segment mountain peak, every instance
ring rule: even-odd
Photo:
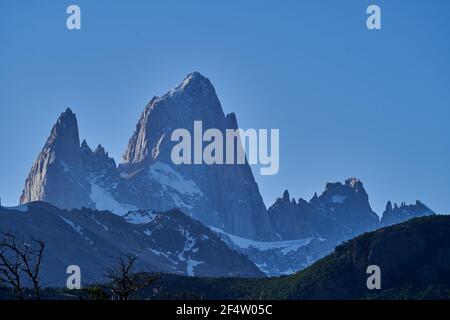
[[[345,185],[352,187],[350,188],[358,189],[362,187],[363,185],[362,181],[360,179],[353,177],[346,180],[345,181]]]
[[[32,201],[41,200],[53,203],[61,208],[70,208],[89,205],[89,187],[86,181],[86,175],[83,167],[80,144],[77,120],[75,115],[70,108],[67,108],[59,117],[54,125],[48,138],[42,150],[38,156],[28,175],[22,195],[20,199],[20,203],[27,203]],[[87,143],[84,141],[82,148],[86,152]]]
[[[193,132],[193,127],[194,121],[202,121],[205,128],[215,128],[224,129],[227,122],[224,113],[213,86],[209,79],[205,77],[198,72],[192,72],[185,77],[178,86],[176,86],[160,97],[153,97],[146,106],[139,119],[132,137],[129,141],[127,148],[123,156],[123,163],[121,167],[133,170],[156,160],[156,158],[166,157],[166,160],[170,160],[170,153],[159,152],[165,148],[169,149],[172,144],[170,140],[170,136],[174,128],[183,128]]]
[[[236,116],[234,112],[233,112],[226,115],[226,127],[229,129],[238,129],[238,125]]]
[[[70,108],[68,108],[63,112],[61,113],[58,119],[58,121],[71,121],[75,120],[76,122],[76,116]]]
[[[93,152],[92,151],[87,142],[86,139],[83,139],[82,143],[81,144],[81,150],[84,151],[89,151]]]
[[[204,76],[200,73],[198,71],[194,71],[186,76],[182,83],[186,83],[187,84],[191,82],[210,82],[208,78]]]
[[[65,108],[67,109],[61,114],[71,115],[75,115],[74,114],[70,107]]]
[[[185,92],[185,91],[193,93],[201,94],[214,93],[215,91],[213,86],[210,80],[198,72],[196,71],[187,75],[181,82],[178,86],[171,90],[168,94],[172,96],[177,93]]]
[[[214,88],[209,79],[197,72],[192,72],[183,79],[177,87],[173,88],[163,95],[147,104],[137,123],[124,154],[123,161],[119,166],[120,175],[142,179],[152,188],[159,191],[152,192],[145,190],[135,192],[145,194],[139,202],[139,207],[159,206],[165,210],[170,207],[181,207],[206,224],[221,228],[227,232],[254,239],[275,239],[274,235],[269,233],[271,227],[265,206],[249,165],[211,165],[204,163],[193,166],[187,164],[173,165],[172,152],[177,143],[170,138],[175,130],[181,128],[194,135],[195,121],[202,121],[202,131],[215,128],[225,134],[226,129],[238,125],[234,115],[225,116],[221,105]],[[159,190],[158,186],[161,174],[165,174],[172,179],[180,177],[179,181],[190,181],[202,192],[196,193],[179,192],[173,195],[171,190]],[[231,190],[225,194],[221,190]],[[154,196],[157,192],[163,196]]]
[[[413,204],[407,204],[404,202],[402,202],[399,207],[395,202],[393,208],[391,202],[389,201],[383,214],[381,220],[382,226],[387,226],[405,221],[412,218],[435,214],[436,213],[420,201],[418,200]]]
[[[101,144],[98,144],[98,145],[94,151],[94,153],[98,154],[107,155],[107,153],[104,148]]]
[[[389,212],[393,210],[392,204],[391,201],[388,201],[386,205],[385,212]]]
[[[290,201],[290,196],[288,190],[285,190],[283,194],[283,200],[288,201]]]
[[[77,119],[75,115],[70,108],[67,108],[59,117],[53,127],[45,145],[43,151],[53,150],[60,159],[67,162],[68,164],[80,161],[80,143]]]

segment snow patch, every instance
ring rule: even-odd
[[[339,195],[333,195],[331,199],[332,203],[344,203],[344,202],[346,198],[345,196]]]
[[[70,173],[71,171],[69,167],[64,161],[60,161],[61,166],[63,167],[63,171],[67,173]]]
[[[24,204],[22,204],[22,205],[10,207],[0,207],[7,210],[18,211],[24,213],[28,212],[29,209],[28,205]]]
[[[173,169],[169,165],[159,162],[157,162],[150,166],[148,170],[148,174],[151,180],[155,181],[162,185],[162,188],[166,191],[170,189],[174,190],[183,195],[194,197],[198,197],[203,196],[203,194],[194,181],[189,179],[185,179],[182,175]]]
[[[99,222],[95,217],[96,216],[93,216],[91,217],[94,222],[101,227],[106,231],[109,231],[109,228],[105,225]]]
[[[134,224],[146,224],[151,222],[156,218],[157,214],[151,211],[132,211],[134,212],[129,212],[122,217],[129,223]]]
[[[234,245],[241,249],[246,249],[253,248],[261,251],[265,251],[274,249],[278,249],[284,255],[297,250],[301,247],[303,247],[307,245],[315,238],[311,237],[303,239],[294,240],[278,241],[267,242],[261,241],[257,241],[241,237],[227,233],[222,230],[218,228],[209,226],[211,230],[219,234],[219,236],[223,235],[229,239]]]
[[[190,234],[188,230],[186,230],[181,226],[179,226],[178,231],[186,238],[185,245],[183,249],[179,254],[178,257],[180,261],[184,261],[188,264],[187,265],[186,269],[188,276],[195,276],[194,269],[197,265],[204,263],[203,261],[197,261],[193,259],[192,259],[190,255],[189,254],[187,258],[184,256],[189,253],[191,251],[195,254],[198,250],[198,248],[194,248],[196,244],[195,240]]]
[[[168,253],[163,252],[150,248],[148,249],[153,253],[158,256],[162,256],[169,260],[172,263],[176,265],[178,265],[178,262],[173,260],[173,258],[172,260]],[[176,269],[178,268],[173,268]],[[170,254],[170,251],[169,252]]]
[[[95,182],[91,181],[91,193],[90,198],[95,204],[97,210],[107,210],[117,215],[123,215],[130,211],[137,210],[136,206],[126,204],[122,204],[115,200],[110,193],[95,183]]]
[[[82,228],[78,225],[74,223],[68,219],[65,218],[60,215],[60,218],[71,227],[80,235],[83,236]]]
[[[60,215],[59,215],[61,219],[71,227],[82,237],[91,245],[95,244],[94,243],[89,237],[84,235],[83,233],[83,229],[78,225]]]
[[[189,205],[184,202],[177,194],[171,194],[171,197],[174,203],[177,208],[183,208],[183,207],[188,209],[192,209],[194,207],[191,205]]]

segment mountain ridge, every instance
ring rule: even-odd
[[[182,128],[193,131],[193,121],[202,121],[203,129],[216,128],[223,133],[228,129],[238,129],[238,124],[235,113],[225,114],[211,81],[197,72],[193,72],[183,79],[180,84],[160,97],[153,97],[143,110],[125,150],[122,163],[117,164],[101,144],[93,150],[84,139],[80,144],[77,119],[70,108],[61,114],[52,129],[27,178],[20,203],[24,204],[36,200],[49,202],[63,209],[85,208],[110,211],[122,217],[139,210],[168,211],[177,208],[192,218],[217,231],[221,239],[233,250],[246,255],[268,275],[287,274],[306,267],[332,251],[335,246],[362,233],[419,216],[435,214],[432,210],[419,201],[412,205],[392,206],[389,201],[381,220],[371,208],[368,195],[361,180],[352,177],[343,182],[328,182],[321,194],[316,194],[309,200],[291,198],[287,190],[267,209],[248,163],[231,165],[190,165],[184,164],[174,165],[171,160],[171,151],[175,143],[170,137],[174,129]],[[291,246],[293,240],[305,240],[305,244]],[[259,242],[271,242],[273,246],[263,245]],[[250,244],[242,247],[242,242]]]
[[[46,245],[42,268],[42,283],[57,283],[64,286],[67,277],[66,270],[69,265],[77,265],[82,269],[83,283],[94,283],[101,280],[105,271],[116,257],[126,254],[139,255],[139,269],[156,272],[167,272],[192,276],[219,276],[260,277],[265,276],[247,257],[232,250],[210,229],[176,209],[165,212],[157,212],[141,210],[129,213],[122,217],[107,211],[102,211],[85,208],[69,210],[60,209],[46,202],[32,202],[16,207],[0,207],[0,219],[1,231],[13,232],[26,239],[34,238],[44,241]]]
[[[28,176],[20,203],[40,200],[52,202],[63,208],[75,208],[86,207],[102,209],[108,209],[108,202],[111,209],[122,215],[130,209],[141,209],[168,210],[176,206],[206,224],[215,226],[236,234],[255,239],[271,239],[273,235],[265,206],[257,184],[248,163],[232,165],[174,165],[171,160],[171,150],[176,142],[170,140],[171,132],[178,128],[184,128],[192,131],[194,121],[202,121],[203,128],[216,128],[224,132],[227,128],[237,128],[237,122],[234,114],[225,115],[212,83],[198,72],[190,74],[176,87],[161,97],[154,97],[143,111],[124,154],[124,161],[117,166],[114,161],[100,145],[94,152],[84,139],[80,146],[77,120],[70,108],[59,117],[51,134]],[[76,161],[69,165],[65,164],[66,151],[58,145],[64,144],[66,135],[71,137],[71,154]],[[52,163],[58,164],[61,169],[54,168],[44,156],[51,152]],[[57,193],[70,183],[74,185],[73,190],[69,189],[64,195]],[[61,127],[69,127],[68,132],[57,130]],[[80,199],[65,199],[75,194]],[[223,193],[224,188],[230,191]]]
[[[380,300],[445,300],[450,298],[450,233],[450,216],[437,215],[415,218],[399,224],[387,227],[361,235],[339,246],[336,250],[306,269],[289,276],[269,278],[251,279],[191,277],[163,274],[156,283],[137,292],[132,299],[177,300],[195,299],[210,300]],[[368,290],[366,282],[369,275],[365,272],[369,264],[379,265],[381,273],[381,290]],[[81,292],[71,292],[52,289],[47,292],[47,299],[79,299],[80,294],[86,299],[92,298]],[[416,239],[418,246],[411,246],[411,239]],[[0,291],[0,296],[9,297],[9,293]]]

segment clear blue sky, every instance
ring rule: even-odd
[[[321,192],[326,182],[357,176],[364,182],[374,209],[380,214],[387,200],[411,202],[420,199],[438,212],[450,213],[450,0],[389,1],[372,0],[250,1],[199,0],[193,1],[62,1],[36,1],[0,0],[0,194],[4,205],[16,205],[28,172],[44,143],[56,118],[68,105],[77,113],[81,138],[86,138],[91,145],[101,143],[119,161],[142,110],[152,96],[165,93],[191,71],[198,70],[213,81],[225,112],[236,112],[241,128],[279,128],[281,142],[279,175],[262,177],[254,171],[266,204],[270,205],[287,187],[292,196],[310,198],[314,191]],[[382,10],[382,31],[368,31],[365,25],[368,4],[379,4]],[[66,30],[66,6],[77,3],[82,9],[82,31]]]

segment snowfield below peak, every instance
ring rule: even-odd
[[[148,172],[150,179],[156,181],[161,184],[165,191],[167,191],[167,189],[171,189],[183,195],[189,196],[200,197],[204,195],[193,180],[186,179],[178,172],[168,165],[161,162],[156,162],[149,167]]]
[[[22,205],[11,207],[4,207],[0,206],[2,208],[8,210],[14,211],[18,211],[24,213],[28,212],[29,209],[27,205],[26,204],[22,204]]]
[[[132,205],[124,204],[119,203],[110,193],[91,180],[90,182],[91,186],[91,191],[90,198],[95,204],[96,210],[107,210],[117,215],[124,215],[130,211],[134,211],[138,209],[138,208]]]
[[[131,211],[124,215],[123,218],[128,222],[132,224],[145,224],[150,223],[156,218],[157,214],[152,211],[148,211],[141,210],[137,211]]]
[[[311,237],[302,239],[281,241],[272,241],[268,242],[252,240],[227,233],[220,229],[209,226],[209,228],[217,234],[230,248],[248,256],[262,272],[269,276],[276,276],[292,274],[307,267],[311,264],[324,256],[326,252],[330,252],[333,248],[328,240],[317,237]]]
[[[209,226],[210,229],[219,234],[219,236],[224,237],[224,236],[229,238],[233,244],[242,249],[246,249],[253,248],[258,250],[263,251],[274,249],[281,249],[282,254],[286,254],[290,252],[295,251],[301,247],[308,245],[314,238],[310,237],[310,238],[294,240],[264,242],[266,241],[257,241],[240,237],[238,236],[227,233],[222,230],[221,229]]]

